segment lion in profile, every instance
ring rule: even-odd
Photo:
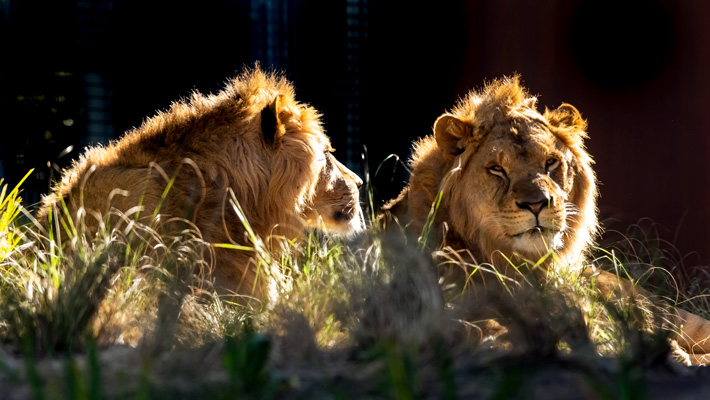
[[[89,233],[95,233],[107,215],[113,215],[110,222],[117,223],[116,211],[125,217],[142,221],[157,217],[161,222],[161,232],[176,232],[188,225],[196,227],[205,242],[248,245],[243,218],[260,238],[276,237],[295,238],[310,227],[345,234],[363,229],[364,222],[359,203],[360,178],[335,159],[328,137],[324,133],[319,114],[315,109],[296,100],[293,86],[281,74],[264,72],[257,65],[229,81],[224,89],[216,95],[205,95],[195,92],[189,98],[175,103],[166,111],[157,114],[109,145],[90,148],[67,170],[50,195],[44,198],[37,217],[45,224],[50,210],[61,209],[65,204],[76,226],[84,218]],[[217,287],[222,291],[263,296],[250,253],[215,247],[212,273]],[[241,209],[235,212],[234,198]]]
[[[559,266],[584,265],[585,253],[591,247],[599,229],[596,204],[598,194],[592,159],[584,147],[587,124],[576,108],[568,104],[540,113],[536,107],[537,100],[520,84],[518,76],[492,81],[480,91],[470,91],[451,111],[440,116],[434,124],[433,134],[414,143],[409,184],[398,197],[384,206],[385,221],[390,225],[405,226],[428,241],[428,245],[446,247],[469,257],[465,261],[475,264],[490,263],[506,275],[513,276],[512,265],[534,265],[542,259],[540,271]],[[682,333],[674,337],[684,349],[697,354],[710,353],[710,321],[681,310],[676,310],[676,326],[682,326]],[[638,292],[648,297],[648,293],[611,273],[590,270],[582,271],[604,295]]]

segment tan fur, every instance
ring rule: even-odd
[[[99,221],[115,209],[146,222],[158,208],[161,221],[192,221],[207,242],[247,244],[242,223],[230,202],[232,190],[255,233],[263,238],[278,234],[290,239],[299,236],[308,226],[323,227],[331,231],[347,232],[363,228],[358,195],[359,178],[334,159],[328,138],[323,132],[318,112],[311,107],[296,101],[293,87],[283,76],[262,72],[257,65],[228,82],[225,89],[215,95],[205,95],[195,92],[187,99],[173,103],[169,109],[157,114],[109,145],[90,148],[67,170],[51,194],[45,198],[37,217],[44,221],[50,209],[64,199],[73,218],[78,223],[85,209],[90,234],[96,231]],[[256,287],[259,296],[259,285],[255,285],[256,274],[249,265],[250,253],[217,248],[214,273],[219,288],[246,294]],[[162,222],[163,232],[178,230],[185,224]],[[174,177],[175,181],[161,205],[161,200],[169,180]],[[143,205],[139,216],[133,207]]]
[[[554,110],[536,111],[536,100],[521,85],[516,76],[491,82],[482,91],[472,91],[457,103],[452,111],[439,117],[433,126],[434,133],[414,143],[409,184],[399,196],[384,207],[386,220],[395,221],[421,236],[439,192],[442,198],[432,223],[429,241],[430,246],[443,246],[468,253],[475,264],[489,263],[512,276],[509,259],[517,265],[526,261],[535,262],[552,250],[556,257],[548,257],[543,266],[584,265],[585,253],[591,246],[598,231],[596,203],[597,185],[591,159],[582,142],[587,137],[585,121],[573,106],[565,104]],[[710,333],[710,322],[678,309],[676,324],[683,324],[683,335],[675,336],[681,345],[690,352],[705,353],[710,347],[705,341]],[[639,293],[649,296],[647,292],[635,289],[631,282],[617,279],[612,273],[586,271],[583,275],[596,281],[602,294],[612,294],[619,287],[626,293]]]
[[[574,262],[591,243],[598,228],[595,204],[597,195],[596,180],[591,166],[592,160],[583,147],[586,123],[572,106],[564,105],[555,111],[546,110],[543,116],[535,110],[536,99],[528,94],[516,77],[490,83],[480,92],[473,91],[460,101],[452,111],[441,116],[434,125],[435,135],[426,137],[415,144],[411,164],[412,172],[408,188],[384,209],[408,209],[405,219],[416,232],[421,232],[436,196],[441,190],[442,198],[432,231],[437,239],[469,249],[478,263],[494,261],[497,254],[524,260],[537,260],[552,248],[564,262]],[[534,214],[518,205],[529,200],[545,200],[540,215],[540,225],[549,231],[544,235],[534,232],[520,234],[536,227]],[[503,168],[502,176],[494,174],[490,168],[497,166]],[[557,164],[548,169],[546,160],[557,160]]]

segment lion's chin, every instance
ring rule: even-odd
[[[511,236],[513,247],[515,251],[531,259],[542,257],[550,251],[556,251],[562,247],[562,232],[555,230],[544,228],[536,227],[531,229]]]
[[[341,236],[351,236],[363,231],[365,229],[365,225],[363,217],[361,212],[358,212],[353,218],[346,222],[338,222],[332,226],[328,231],[329,233],[334,234]]]
[[[329,234],[340,236],[351,236],[363,231],[365,228],[363,213],[359,209],[352,214],[354,215],[346,217],[342,214],[336,213],[333,218],[325,218],[321,216],[312,220],[308,220],[308,227],[314,229],[325,232]]]

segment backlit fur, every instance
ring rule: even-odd
[[[264,72],[257,66],[229,81],[223,91],[212,96],[195,92],[187,99],[173,103],[167,111],[160,112],[109,145],[90,148],[67,170],[51,194],[45,198],[38,214],[39,221],[45,221],[50,208],[57,206],[63,197],[73,218],[78,223],[84,209],[90,233],[95,232],[99,221],[116,210],[143,221],[151,217],[158,206],[163,231],[179,229],[185,225],[175,221],[191,221],[207,242],[249,245],[243,224],[231,203],[232,191],[255,233],[265,239],[274,235],[291,239],[301,235],[308,226],[324,228],[332,232],[349,233],[363,228],[358,194],[359,178],[335,159],[316,110],[295,100],[294,88],[282,75]],[[213,273],[219,288],[234,292],[261,295],[249,252],[216,248]],[[175,181],[166,198],[161,200],[169,180],[174,177]],[[141,205],[139,215],[135,207]]]
[[[586,123],[574,107],[564,104],[555,110],[536,111],[536,99],[523,89],[517,76],[494,81],[481,90],[468,93],[451,111],[438,118],[434,126],[434,134],[415,142],[410,165],[412,171],[408,186],[399,197],[384,207],[402,224],[407,224],[417,233],[421,233],[438,193],[442,196],[431,231],[435,245],[443,244],[470,251],[477,263],[493,262],[505,266],[505,259],[536,261],[552,249],[563,262],[580,262],[583,251],[590,246],[598,229],[596,208],[597,188],[591,158],[584,148],[583,139],[587,137]],[[525,205],[531,201],[540,210],[538,217]]]
[[[452,111],[438,118],[433,128],[434,134],[415,143],[411,164],[412,171],[408,187],[384,208],[390,223],[394,220],[421,235],[438,194],[442,197],[431,228],[430,244],[448,247],[472,256],[474,264],[491,263],[501,272],[511,272],[509,259],[517,265],[522,261],[536,262],[552,250],[557,257],[548,257],[541,265],[584,265],[586,251],[591,248],[598,230],[596,177],[591,167],[592,161],[583,144],[586,137],[586,122],[572,105],[564,104],[554,110],[536,111],[536,100],[521,85],[517,76],[491,82],[482,91],[472,91],[457,103]],[[669,307],[662,328],[671,330],[671,336],[688,354],[688,363],[705,365],[710,359],[710,321],[681,309]],[[637,296],[634,303],[654,296],[636,284],[612,273],[592,268],[583,268],[580,275],[592,281],[604,299]],[[533,206],[528,205],[542,199],[546,201]]]

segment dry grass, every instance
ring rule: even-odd
[[[135,223],[127,215],[119,215],[122,224],[103,226],[96,235],[86,235],[84,225],[72,226],[62,209],[54,211],[50,230],[38,231],[36,223],[18,224],[19,197],[17,189],[4,199],[1,223],[8,246],[0,268],[0,384],[9,388],[8,397],[61,398],[133,397],[138,398],[228,396],[238,393],[250,398],[453,398],[477,394],[490,398],[513,398],[546,374],[578,374],[594,394],[611,398],[638,383],[654,366],[668,365],[669,349],[663,332],[655,328],[661,309],[654,304],[641,304],[622,299],[601,299],[580,276],[578,266],[557,269],[541,278],[505,279],[491,266],[474,266],[468,287],[442,287],[438,270],[462,267],[454,253],[442,251],[436,261],[420,249],[418,238],[380,232],[376,226],[361,237],[349,240],[313,233],[297,242],[286,242],[291,251],[277,260],[267,253],[261,238],[251,236],[253,246],[233,251],[250,251],[276,294],[270,302],[247,306],[213,292],[204,277],[213,244],[203,242],[196,228],[173,235],[161,235],[154,226]],[[634,252],[616,247],[601,251],[595,263],[617,269],[619,274],[645,278],[648,264],[658,268],[656,254],[648,247]],[[663,290],[658,282],[672,282],[669,278],[645,282]],[[635,246],[645,240],[628,239]],[[680,296],[670,300],[684,304]],[[523,270],[534,265],[515,266]]]

